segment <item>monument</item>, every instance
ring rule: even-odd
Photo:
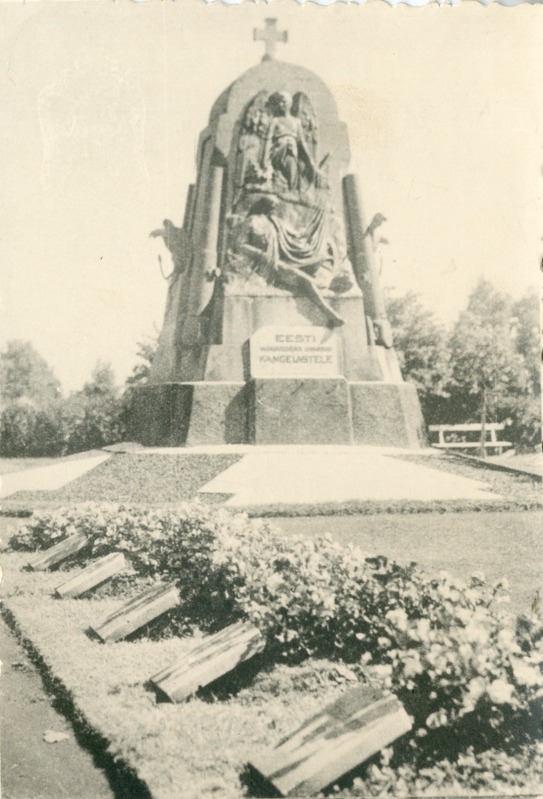
[[[189,187],[182,229],[165,220],[163,233],[172,251],[174,267],[170,279],[164,322],[148,383],[137,391],[137,438],[148,447],[230,443],[279,444],[368,444],[419,446],[424,440],[424,426],[415,388],[401,379],[377,269],[374,265],[371,232],[364,221],[356,177],[348,172],[349,146],[346,126],[339,120],[333,96],[322,81],[307,69],[274,59],[277,41],[286,41],[286,32],[277,31],[276,20],[266,20],[265,29],[254,34],[267,48],[262,62],[242,75],[216,100],[198,146],[196,184]]]

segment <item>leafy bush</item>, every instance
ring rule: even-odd
[[[528,396],[518,399],[509,410],[509,418],[506,423],[505,437],[512,442],[517,452],[533,452],[539,450],[542,440],[542,429],[541,404],[539,396]]]
[[[31,402],[15,402],[10,404],[2,411],[0,423],[0,453],[5,457],[32,457],[55,456],[62,454],[63,450],[63,443],[61,430],[62,426],[58,405],[52,402],[48,407],[38,408]]]
[[[284,538],[275,534],[261,521],[189,503],[173,511],[138,510],[116,505],[92,505],[39,514],[10,540],[13,549],[51,545],[77,530],[89,536],[94,556],[117,550],[126,552],[141,575],[152,575],[177,582],[183,600],[180,612],[186,620],[208,629],[220,628],[242,617],[250,619],[267,638],[269,659],[297,663],[310,655],[358,665],[373,682],[395,691],[414,720],[413,733],[395,750],[397,758],[431,764],[449,753],[496,746],[516,748],[540,732],[543,689],[543,636],[537,627],[514,632],[498,600],[507,594],[504,582],[488,586],[482,575],[473,575],[469,584],[442,573],[436,579],[425,576],[414,563],[405,568],[383,557],[366,558],[359,550],[334,543],[331,539]]]

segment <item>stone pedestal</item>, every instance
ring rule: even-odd
[[[349,384],[352,416],[353,444],[369,444],[410,448],[425,446],[427,442],[425,426],[416,389],[411,383],[401,383],[356,382]]]
[[[252,444],[352,444],[352,427],[350,418],[348,385],[345,379],[305,379],[254,379],[248,383],[249,415],[249,436]]]
[[[248,423],[246,390],[244,383],[208,383],[171,383],[138,387],[136,395],[135,422],[139,441],[146,446],[186,446],[227,443],[231,444],[248,442]]]
[[[305,445],[340,444],[374,445],[416,448],[426,444],[425,428],[415,387],[407,383],[349,382],[343,378],[277,378],[273,379],[252,379],[247,382],[223,383],[176,383],[139,387],[136,398],[136,420],[139,440],[146,446],[184,446],[243,443],[264,445],[279,444]]]

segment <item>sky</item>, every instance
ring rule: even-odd
[[[513,9],[467,2],[455,6],[412,8],[377,2],[362,6],[340,4],[324,7],[287,0],[236,5],[187,0],[52,2],[0,4],[0,141],[0,349],[11,339],[29,339],[52,367],[66,392],[81,387],[98,360],[111,363],[120,382],[135,365],[138,342],[159,333],[168,286],[161,273],[171,271],[171,258],[160,239],[148,237],[167,217],[181,225],[188,184],[195,179],[195,145],[217,95],[245,70],[258,63],[263,54],[263,43],[253,41],[253,30],[273,15],[288,33],[288,44],[278,44],[277,57],[315,71],[330,87],[350,136],[351,170],[358,174],[367,219],[381,211],[388,219],[380,231],[389,243],[382,246],[382,282],[401,293],[411,290],[446,323],[452,323],[481,275],[516,297],[537,286],[542,252],[543,7],[525,4]]]

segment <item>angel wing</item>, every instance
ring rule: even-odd
[[[267,105],[269,93],[262,89],[252,100],[246,108],[241,120],[236,159],[235,184],[238,189],[251,184],[260,185],[266,181],[266,174],[261,165],[263,149],[271,118]]]
[[[302,92],[298,92],[293,98],[292,109],[291,114],[299,118],[303,130],[306,145],[314,160],[316,160],[317,155],[318,137],[318,125],[316,113],[310,100],[306,94]]]

